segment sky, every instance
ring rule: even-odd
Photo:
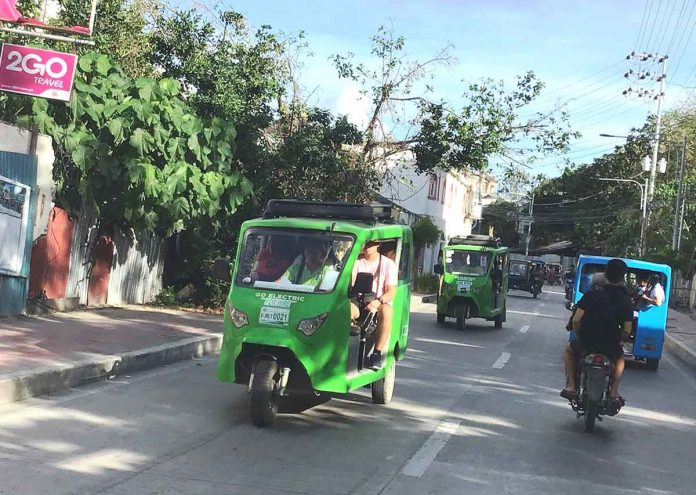
[[[613,1],[511,0],[323,0],[246,0],[229,5],[247,17],[252,29],[266,24],[286,33],[304,31],[312,56],[305,60],[300,80],[310,103],[347,115],[356,125],[365,123],[369,106],[354,83],[339,79],[329,59],[332,54],[354,52],[357,61],[371,62],[370,39],[380,25],[389,24],[406,39],[408,57],[425,60],[450,43],[456,62],[452,67],[438,69],[432,82],[437,97],[450,101],[455,108],[468,82],[490,77],[512,83],[516,76],[532,69],[547,86],[532,110],[547,111],[558,102],[567,103],[572,127],[583,135],[573,143],[566,157],[580,163],[587,162],[623,143],[624,139],[599,137],[600,132],[624,136],[634,127],[641,127],[649,113],[657,112],[657,102],[651,99],[622,96],[627,87],[659,90],[659,83],[639,84],[623,76],[629,69],[659,72],[659,64],[631,62],[625,58],[631,51],[669,54],[664,109],[676,108],[696,94],[696,0],[617,0]],[[558,156],[539,159],[531,172],[557,176],[564,168]]]

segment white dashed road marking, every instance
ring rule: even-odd
[[[511,356],[511,354],[507,352],[503,352],[500,356],[495,362],[492,366],[495,369],[502,369],[508,362]]]
[[[432,463],[438,454],[446,444],[451,435],[455,433],[461,422],[456,420],[446,418],[441,421],[431,435],[416,453],[409,460],[402,470],[402,474],[415,477],[421,477]]]
[[[521,327],[519,331],[521,333],[527,333],[530,327],[529,325],[525,325]]]

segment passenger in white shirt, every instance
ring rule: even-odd
[[[641,298],[650,304],[658,307],[662,305],[665,299],[665,294],[664,289],[659,282],[660,278],[658,274],[651,274],[649,281],[650,289],[648,293],[643,295]]]

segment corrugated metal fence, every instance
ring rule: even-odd
[[[109,282],[107,301],[109,305],[140,304],[152,302],[162,288],[162,276],[164,267],[165,243],[161,237],[151,233],[142,233],[124,232],[117,229],[113,238],[115,247]],[[92,248],[98,240],[99,227],[95,218],[89,214],[82,214],[75,223],[72,238],[72,248],[66,297],[78,297],[81,304],[87,304],[89,281],[92,264]]]
[[[114,236],[115,250],[110,278],[107,303],[112,305],[133,304],[140,304],[152,302],[157,294],[161,291],[165,252],[163,239],[155,234],[147,233],[140,233],[135,235],[117,231]]]

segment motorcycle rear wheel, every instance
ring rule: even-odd
[[[598,407],[598,403],[586,399],[585,404],[584,430],[587,433],[593,433]]]

